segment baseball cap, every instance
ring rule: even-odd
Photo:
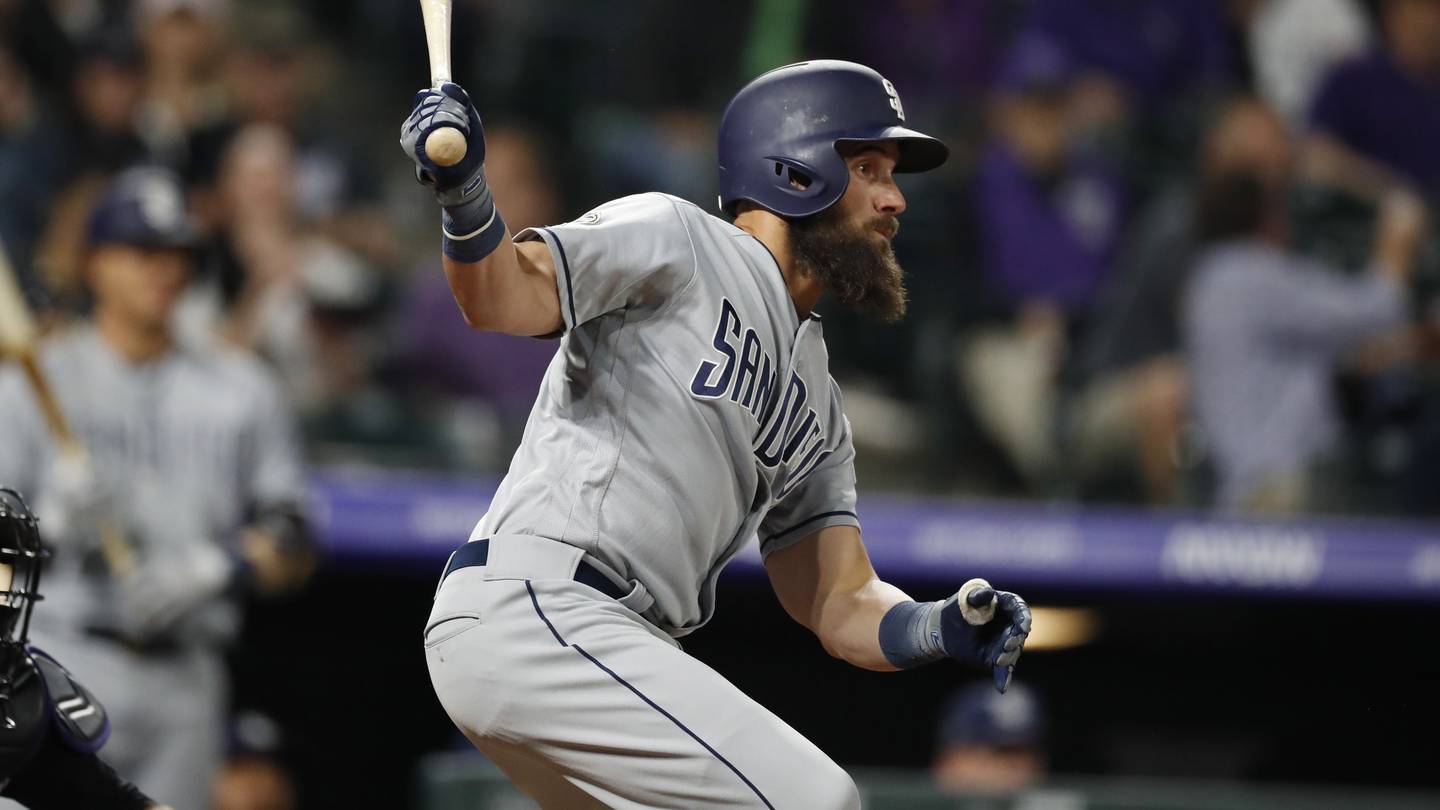
[[[126,244],[144,247],[190,249],[199,247],[200,239],[189,216],[181,183],[172,173],[158,168],[145,167],[126,170],[108,187],[92,210],[87,229],[87,242],[92,247],[104,244]]]
[[[994,89],[997,94],[1004,96],[1052,94],[1066,89],[1078,73],[1075,61],[1062,45],[1049,36],[1029,31],[1017,37],[1003,58],[996,76]]]
[[[1004,694],[996,692],[988,682],[959,689],[945,704],[938,733],[938,742],[943,747],[966,744],[1005,747],[1026,747],[1042,744],[1045,732],[1043,708],[1036,694],[1022,684],[1012,683]]]

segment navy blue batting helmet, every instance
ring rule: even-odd
[[[151,167],[132,168],[120,174],[103,194],[93,210],[88,224],[87,241],[93,246],[110,243],[130,244],[142,247],[190,249],[199,247],[199,237],[188,214],[183,189],[178,179],[166,170]]]
[[[856,63],[836,60],[815,60],[781,67],[763,74],[741,89],[729,104],[720,123],[718,144],[720,207],[733,215],[737,202],[747,200],[784,217],[807,217],[831,206],[844,195],[850,172],[836,147],[847,142],[897,141],[900,152],[896,172],[923,172],[940,166],[948,156],[948,148],[939,140],[906,127],[904,107],[893,85],[872,69]]]

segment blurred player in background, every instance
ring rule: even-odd
[[[647,193],[608,202],[570,224],[525,229],[513,240],[486,184],[484,139],[478,112],[457,84],[420,92],[400,142],[444,209],[444,271],[467,323],[479,329],[524,336],[563,335],[508,473],[469,541],[448,562],[424,638],[432,685],[455,725],[520,787],[547,807],[859,807],[852,779],[820,749],[673,641],[704,625],[714,612],[716,581],[724,565],[757,536],[773,588],[787,612],[836,657],[866,669],[892,672],[950,658],[986,667],[1004,692],[1031,627],[1030,609],[1019,597],[974,579],[948,600],[919,603],[877,577],[864,547],[857,518],[853,443],[814,307],[823,295],[887,322],[905,314],[903,274],[891,246],[906,206],[896,175],[937,168],[949,154],[942,142],[909,128],[896,87],[873,70],[856,63],[822,60],[778,68],[749,83],[732,101],[719,128],[720,205],[733,224],[669,194]],[[429,159],[425,143],[442,126],[467,135],[465,160],[443,169]]]
[[[105,756],[119,771],[180,808],[205,807],[224,740],[227,680],[221,652],[238,631],[242,593],[276,594],[300,585],[314,563],[303,510],[304,480],[290,414],[276,383],[255,359],[217,346],[181,345],[173,335],[169,319],[189,277],[197,243],[178,182],[158,169],[134,169],[118,177],[90,216],[85,274],[95,304],[90,322],[41,346],[40,362],[84,451],[81,455],[59,453],[30,389],[14,368],[0,374],[0,433],[8,442],[0,460],[0,477],[32,492],[54,550],[48,577],[50,601],[34,627],[36,642],[65,661],[80,680],[104,685],[116,727]]]
[[[1002,696],[984,684],[975,684],[956,691],[944,705],[937,734],[937,749],[931,770],[936,785],[951,792],[1013,792],[1034,785],[1044,777],[1048,769],[1044,746],[1046,725],[1040,701],[1033,691],[1017,683]]]
[[[40,600],[39,581],[44,554],[35,519],[21,495],[13,489],[0,487],[0,794],[20,802],[30,810],[74,810],[79,807],[100,810],[145,810],[159,806],[116,774],[96,754],[111,733],[108,718],[99,701],[52,658],[28,644],[28,630],[35,603]]]

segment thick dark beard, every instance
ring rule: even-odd
[[[887,323],[897,322],[906,312],[907,297],[902,270],[889,244],[877,245],[872,234],[877,221],[858,228],[840,215],[838,205],[811,216],[789,220],[790,244],[798,271],[819,281],[825,290],[844,305]]]

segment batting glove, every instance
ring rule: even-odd
[[[444,83],[439,90],[425,89],[416,94],[412,111],[401,128],[401,146],[416,165],[416,177],[421,182],[434,187],[436,197],[444,210],[442,251],[450,258],[462,262],[479,262],[492,253],[503,240],[507,228],[495,207],[484,173],[485,144],[482,125],[477,111],[464,90],[456,83]],[[442,167],[434,163],[424,151],[428,136],[440,127],[455,127],[465,134],[467,147],[464,158],[453,166]]]
[[[114,512],[117,502],[112,490],[96,471],[87,454],[81,452],[67,453],[56,455],[35,510],[41,521],[46,539],[56,543],[83,547],[99,542],[95,527],[103,517]]]
[[[226,591],[232,582],[237,568],[235,559],[209,541],[197,539],[185,546],[164,548],[163,555],[150,558],[132,574],[118,581],[118,612],[127,635],[136,640],[147,640],[174,633],[195,610]]]
[[[1026,602],[1016,594],[985,587],[970,591],[964,598],[972,610],[986,610],[993,602],[994,616],[990,621],[978,626],[970,624],[964,616],[959,593],[944,601],[931,617],[933,633],[938,631],[945,654],[954,659],[977,662],[992,669],[995,688],[1001,693],[1005,692],[1032,626],[1031,610]]]
[[[444,83],[439,90],[429,88],[416,92],[411,112],[401,127],[400,142],[403,150],[416,164],[417,179],[424,184],[433,185],[438,199],[444,205],[458,204],[476,195],[478,186],[484,186],[483,167],[485,152],[483,129],[478,112],[463,88],[453,83]],[[441,167],[434,163],[425,152],[426,140],[431,133],[442,127],[454,127],[466,136],[467,151],[464,158],[453,166]]]

